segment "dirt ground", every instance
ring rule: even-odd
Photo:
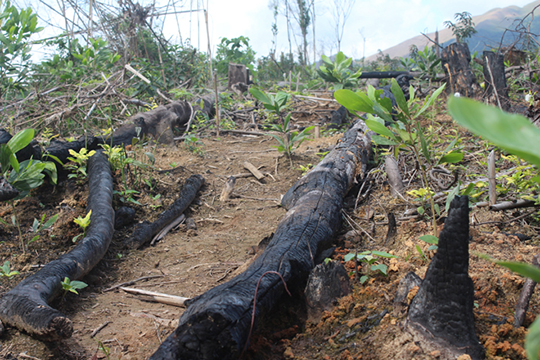
[[[108,253],[93,271],[82,280],[90,285],[77,295],[71,293],[54,301],[53,306],[69,316],[74,325],[74,335],[69,339],[52,343],[35,339],[13,328],[8,328],[0,345],[0,359],[147,359],[175,328],[184,308],[144,301],[119,289],[106,291],[114,285],[144,277],[149,279],[137,281],[130,287],[187,297],[194,297],[231,278],[237,268],[255,255],[259,241],[272,234],[285,211],[279,204],[280,198],[303,174],[299,166],[317,165],[323,154],[335,145],[341,134],[325,137],[304,143],[293,158],[293,166],[272,147],[274,141],[268,137],[222,134],[219,138],[214,135],[204,138],[201,155],[191,152],[183,145],[156,149],[156,171],[146,175],[157,180],[153,188],[138,189],[144,194],[138,200],[136,221],[151,220],[173,202],[183,181],[194,173],[203,175],[206,182],[185,215],[196,223],[196,230],[181,225],[156,244],[139,250],[127,251],[122,243],[131,233],[131,226],[116,232]],[[400,218],[407,207],[403,201],[391,198],[384,174],[380,175],[355,209],[356,192],[346,200],[346,211],[354,222],[344,221],[343,228],[335,240],[336,250],[332,259],[343,261],[343,256],[351,251],[368,249],[388,251],[399,258],[384,261],[389,267],[389,276],[374,275],[362,286],[351,271],[352,293],[340,300],[332,311],[324,313],[320,323],[293,325],[284,323],[271,330],[262,330],[253,334],[251,358],[278,359],[437,359],[441,354],[421,348],[402,328],[405,312],[395,312],[391,303],[399,282],[410,270],[423,277],[433,253],[418,237],[431,232],[429,222],[417,219],[398,221],[396,243],[388,247],[381,246],[386,236],[388,211]],[[525,218],[513,220],[530,209],[493,212],[476,207],[472,213],[470,274],[475,286],[475,316],[477,333],[490,359],[525,359],[523,347],[526,328],[512,329],[516,301],[524,279],[481,258],[476,254],[487,254],[499,259],[529,261],[539,252],[537,229],[525,222]],[[46,213],[46,218],[60,212],[59,221],[30,246],[23,256],[14,226],[0,225],[0,260],[9,260],[20,275],[0,280],[0,294],[7,292],[23,278],[37,271],[41,266],[73,247],[72,238],[81,232],[72,219],[85,213],[87,187],[70,178],[55,187],[48,186],[17,204],[17,214],[27,238],[34,218]],[[260,182],[252,176],[238,176],[232,198],[224,203],[218,200],[228,176],[248,173],[243,164],[247,159],[267,175]],[[532,322],[540,309],[540,300],[534,294],[524,326]],[[11,204],[0,207],[0,217],[9,222],[13,213]],[[369,229],[372,239],[360,234],[359,227]],[[354,263],[350,261],[344,264],[349,271],[354,270]],[[528,240],[519,240],[514,233],[526,234]],[[425,258],[418,253],[417,245],[423,250]]]

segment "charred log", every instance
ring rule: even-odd
[[[468,97],[474,97],[477,86],[476,79],[470,66],[471,57],[469,49],[466,43],[452,43],[446,48],[442,50],[441,57],[441,63],[446,76],[447,77],[448,85],[446,89],[448,94],[453,94],[457,92]]]
[[[366,129],[362,122],[358,122],[352,129],[347,132],[333,151],[320,163],[289,190],[282,201],[283,206],[290,210],[280,222],[272,239],[264,251],[251,265],[246,271],[226,283],[212,289],[190,301],[187,309],[180,319],[179,326],[162,344],[150,359],[236,359],[249,340],[252,318],[257,319],[261,312],[274,306],[285,289],[283,281],[289,284],[305,284],[308,275],[315,265],[316,256],[332,239],[335,232],[340,226],[343,198],[351,187],[356,176],[365,170],[370,152],[370,139],[363,135]]]
[[[439,238],[438,251],[431,262],[421,285],[409,308],[408,325],[424,337],[426,342],[437,343],[443,348],[456,354],[466,353],[473,359],[483,359],[484,351],[475,333],[473,309],[474,297],[474,285],[468,274],[469,262],[469,212],[468,197],[463,196],[454,198],[451,204],[448,217]]]
[[[13,199],[19,195],[19,191],[9,184],[9,183],[5,178],[1,177],[0,178],[0,201],[7,201]]]
[[[131,237],[126,241],[126,245],[130,248],[139,248],[151,241],[153,237],[159,233],[162,229],[171,223],[183,213],[195,198],[198,191],[204,182],[204,178],[199,175],[194,175],[187,179],[178,197],[171,207],[159,215],[157,220],[151,223],[147,221],[142,222],[136,226]]]
[[[43,337],[48,340],[70,337],[73,331],[73,326],[70,320],[63,314],[47,304],[62,291],[61,283],[66,276],[71,280],[80,279],[86,274],[99,262],[106,252],[112,239],[113,232],[114,212],[112,206],[113,189],[111,172],[108,159],[99,151],[89,159],[89,186],[88,211],[92,211],[90,224],[85,237],[68,253],[49,263],[39,271],[25,279],[0,299],[0,319],[7,325],[14,326],[33,334]]]

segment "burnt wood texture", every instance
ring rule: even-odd
[[[187,309],[181,317],[178,327],[162,344],[150,359],[236,359],[247,345],[251,331],[252,316],[256,321],[262,310],[270,310],[277,303],[285,288],[282,279],[288,284],[305,284],[310,272],[316,264],[316,255],[325,248],[341,225],[341,210],[344,197],[353,184],[355,177],[363,173],[371,152],[370,139],[363,134],[367,129],[363,122],[359,122],[347,132],[336,147],[310,172],[296,183],[283,198],[282,204],[288,211],[279,223],[272,239],[262,254],[242,273],[226,283],[216,287],[189,301]]]
[[[446,89],[448,94],[453,94],[457,92],[464,96],[470,97],[474,97],[477,87],[476,79],[470,66],[471,56],[467,44],[463,43],[452,43],[446,48],[442,50],[441,57],[441,63],[448,82]]]
[[[73,331],[72,322],[61,312],[49,306],[50,302],[61,293],[62,289],[61,281],[66,277],[72,280],[80,279],[90,271],[104,256],[110,244],[114,230],[114,211],[112,207],[113,184],[109,161],[100,151],[93,156],[89,160],[89,193],[87,210],[92,211],[91,222],[83,239],[69,252],[52,261],[36,273],[26,278],[0,299],[0,318],[5,324],[19,328],[31,334],[40,336],[47,340],[53,340],[70,337]]]
[[[468,274],[469,264],[469,211],[468,196],[456,196],[451,203],[449,214],[444,227],[440,234],[437,252],[430,264],[423,281],[409,308],[408,324],[432,341],[440,342],[446,348],[451,348],[461,354],[466,353],[474,360],[483,358],[484,350],[475,333],[473,309],[474,297],[474,285]]]

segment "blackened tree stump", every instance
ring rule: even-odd
[[[252,316],[255,321],[262,310],[268,310],[276,305],[285,288],[283,281],[290,285],[304,286],[310,272],[316,264],[316,255],[324,249],[341,225],[341,210],[344,197],[353,184],[355,178],[366,168],[368,159],[371,153],[370,139],[363,134],[367,129],[362,122],[358,122],[353,128],[346,132],[339,144],[310,172],[295,184],[287,193],[283,199],[283,206],[289,210],[277,226],[275,234],[264,251],[245,271],[228,282],[216,287],[189,301],[187,309],[181,317],[177,328],[162,344],[150,359],[236,359],[248,343],[251,330]]]
[[[70,337],[73,331],[73,326],[70,320],[64,314],[48,305],[50,301],[60,294],[62,290],[61,282],[67,277],[71,280],[80,279],[90,271],[101,259],[105,254],[112,239],[114,218],[114,211],[112,207],[113,184],[109,161],[100,151],[89,159],[88,167],[89,171],[89,186],[88,209],[92,211],[90,224],[85,237],[68,253],[49,263],[39,271],[25,279],[0,299],[0,319],[5,324],[17,327],[31,334],[40,336],[48,341]]]
[[[510,106],[507,83],[506,82],[504,59],[504,55],[490,51],[483,51],[483,70],[485,82],[485,88],[484,99],[487,99],[490,103],[500,107],[503,110],[508,110]]]
[[[441,57],[441,63],[448,81],[447,92],[449,94],[453,94],[457,92],[468,97],[474,97],[475,92],[478,87],[475,77],[470,66],[471,57],[469,49],[466,43],[452,43],[446,48],[442,50]]]
[[[427,343],[437,344],[444,350],[457,355],[466,353],[474,360],[483,358],[484,350],[475,334],[473,309],[474,297],[474,285],[468,274],[469,262],[469,213],[468,196],[456,197],[452,202],[444,228],[440,234],[437,252],[429,266],[422,284],[410,305],[407,323],[412,330],[422,335]]]

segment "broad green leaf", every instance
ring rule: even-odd
[[[422,235],[424,236],[420,236],[419,239],[425,242],[430,244],[434,244],[437,245],[439,240],[438,238],[432,235]]]
[[[465,127],[474,133],[483,137],[498,146],[518,156],[528,162],[535,165],[540,169],[540,129],[531,124],[529,120],[520,115],[506,113],[494,107],[485,105],[466,98],[461,98],[451,97],[448,101],[448,108],[451,115],[459,124]]]
[[[382,274],[387,275],[387,265],[383,264],[378,264],[376,265],[372,265],[371,268],[372,271],[380,271]]]
[[[53,216],[42,226],[42,230],[45,230],[52,226],[55,223],[59,216],[59,213]]]
[[[395,136],[387,127],[380,123],[376,121],[368,119],[364,121],[368,128],[376,133],[390,138],[396,141],[397,141],[396,137]]]
[[[391,91],[393,94],[396,100],[396,102],[399,108],[408,116],[410,116],[408,105],[402,90],[395,79],[393,77],[391,85]]]
[[[539,359],[538,355],[540,350],[540,317],[537,317],[535,321],[531,325],[528,329],[528,331],[526,335],[525,342],[524,346],[527,354],[527,358],[530,360],[537,360]]]
[[[456,163],[462,160],[463,158],[463,153],[455,151],[443,156],[438,162],[438,164],[447,163]]]
[[[378,257],[389,258],[397,258],[397,256],[395,255],[393,255],[383,251],[372,251],[372,254],[378,256]]]
[[[462,195],[470,195],[472,191],[475,187],[475,184],[474,183],[470,183],[467,187],[463,192]]]
[[[333,63],[329,57],[323,54],[322,56],[321,54],[321,59],[327,64],[333,66]]]
[[[529,264],[516,262],[500,261],[495,261],[491,259],[487,259],[493,261],[497,264],[505,267],[523,276],[530,278],[536,282],[540,284],[540,268]]]
[[[26,129],[21,131],[11,138],[7,143],[13,153],[15,154],[20,150],[27,146],[32,140],[34,136],[34,129]]]
[[[371,138],[373,142],[377,145],[386,145],[393,146],[398,145],[398,143],[387,138],[377,135],[372,135]]]
[[[354,253],[348,253],[350,254],[346,254],[344,257],[344,261],[347,262],[353,259],[355,255]]]
[[[430,106],[431,106],[434,101],[441,93],[444,89],[446,85],[447,84],[444,84],[436,90],[430,97],[428,100],[427,98],[423,106],[413,117],[413,118],[417,118],[419,116]]]
[[[266,105],[267,104],[271,105],[273,103],[272,102],[265,93],[256,88],[249,87],[249,91],[256,99],[260,101],[264,104]]]
[[[371,104],[366,101],[367,97],[364,98],[357,94],[349,90],[344,89],[340,90],[334,92],[334,98],[342,105],[349,110],[355,112],[366,112],[370,113],[373,112],[373,108]]]
[[[370,278],[366,275],[364,275],[360,277],[360,283],[363,284]]]

